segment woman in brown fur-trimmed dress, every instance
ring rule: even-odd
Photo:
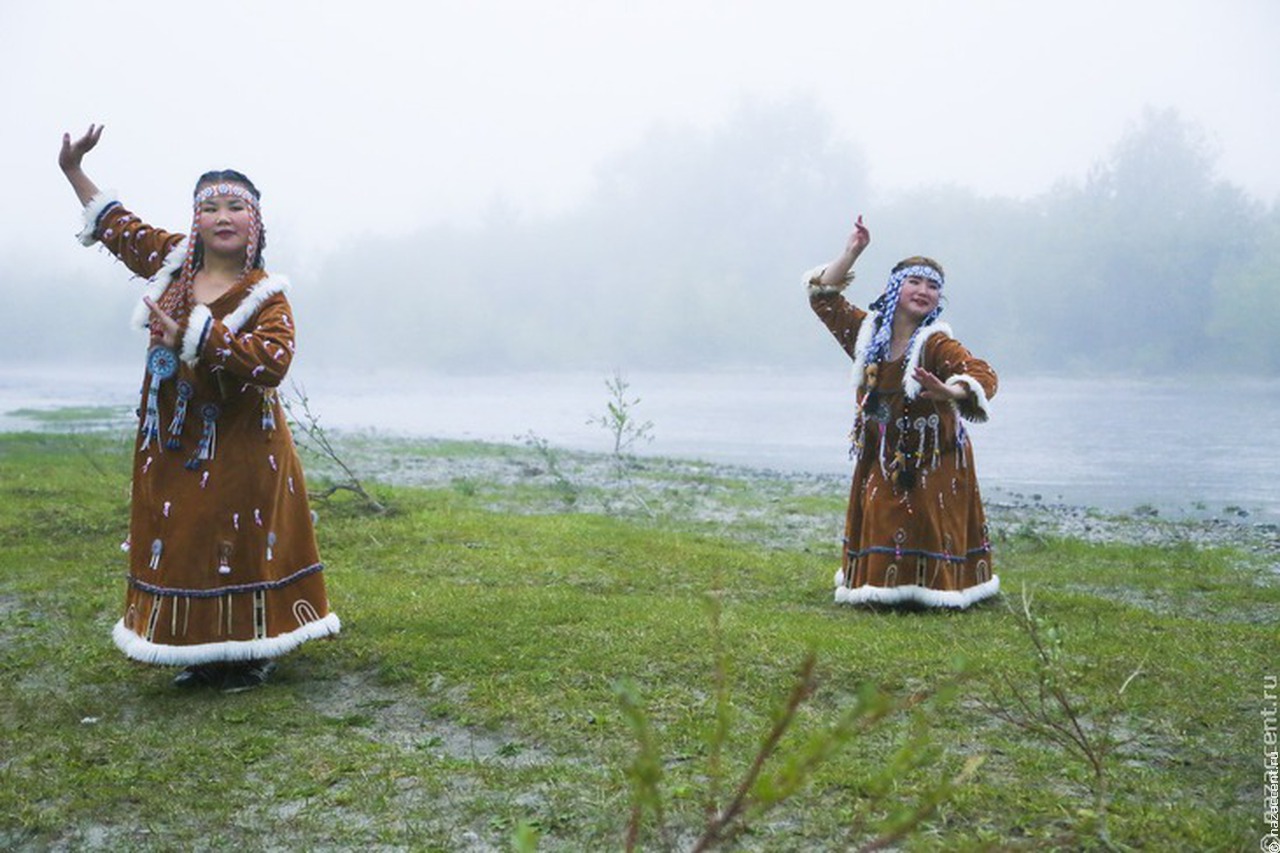
[[[985,421],[998,384],[995,372],[952,337],[950,326],[937,321],[944,278],[938,262],[918,255],[896,264],[883,294],[865,311],[850,304],[841,294],[853,279],[852,266],[871,240],[860,216],[841,256],[804,276],[812,308],[853,360],[857,392],[852,454],[855,466],[846,522],[842,566],[835,579],[837,602],[899,604],[961,608],[999,593],[999,577],[995,575],[971,445],[963,421]]]
[[[128,657],[148,663],[185,667],[174,681],[179,686],[210,684],[232,692],[263,684],[278,658],[307,640],[338,633],[341,624],[329,607],[301,466],[276,391],[294,355],[294,328],[285,279],[262,269],[263,238],[256,187],[244,176],[231,170],[207,173],[197,182],[191,235],[185,236],[150,227],[97,187],[80,168],[83,156],[97,144],[103,128],[92,126],[78,141],[64,134],[59,164],[85,208],[82,244],[101,243],[136,275],[151,280],[133,320],[151,331],[133,466],[128,583],[124,614],[113,630],[114,641]]]

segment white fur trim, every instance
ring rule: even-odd
[[[257,312],[268,298],[278,293],[287,293],[290,288],[289,280],[283,275],[270,275],[254,285],[235,309],[221,321],[234,335],[240,327]],[[154,301],[158,300],[170,283],[169,279],[180,270],[185,260],[186,237],[169,252],[165,265],[148,286],[145,294]],[[140,301],[134,311],[132,326],[137,329],[145,329],[150,313],[145,303]],[[196,358],[187,359],[184,348],[184,359],[191,364]],[[204,307],[207,311],[207,306],[197,305],[196,309]],[[188,331],[195,324],[189,322]]]
[[[341,624],[336,614],[331,613],[322,619],[308,623],[286,634],[265,639],[208,643],[185,646],[156,644],[146,640],[124,626],[122,619],[113,627],[113,640],[123,653],[132,659],[151,664],[178,666],[187,666],[219,662],[244,661],[279,657],[293,650],[308,640],[335,635],[340,632]]]
[[[935,322],[921,329],[917,335],[908,356],[904,371],[904,379],[903,390],[907,399],[914,400],[919,395],[921,388],[919,381],[914,378],[914,371],[922,362],[925,345],[930,338],[937,334],[941,334],[949,338],[953,337],[952,328],[945,322]]]
[[[91,246],[98,241],[96,229],[99,219],[108,206],[119,201],[117,193],[113,190],[99,192],[90,199],[83,209],[83,218],[84,224],[81,232],[77,234],[77,240],[84,246]]]
[[[197,304],[193,308],[181,340],[180,358],[189,365],[194,365],[199,359],[199,346],[206,324],[213,318],[209,308],[203,304]]]
[[[847,273],[841,283],[834,285],[825,285],[820,283],[820,279],[825,272],[827,265],[822,265],[805,272],[803,281],[810,296],[836,294],[845,290],[854,279],[855,275],[852,269]]]
[[[839,586],[840,574],[836,574],[835,603],[853,605],[866,603],[891,604],[916,603],[931,607],[949,607],[963,609],[979,601],[992,597],[999,592],[999,577],[994,574],[989,581],[961,590],[937,590],[917,585],[905,585],[889,587],[866,585],[856,588]]]
[[[962,410],[957,402],[956,409],[967,419],[974,422],[986,422],[990,417],[989,400],[983,387],[975,378],[966,374],[958,374],[949,378],[945,383],[949,386],[965,386],[972,394],[973,409],[967,406]]]
[[[180,272],[185,261],[188,238],[183,236],[166,255],[162,268],[151,279],[144,291],[144,295],[157,302],[164,292]],[[131,325],[133,329],[145,330],[150,320],[150,310],[141,298],[135,307],[131,320]]]
[[[878,311],[869,311],[863,319],[857,336],[855,340],[854,351],[853,380],[855,389],[861,386],[866,365],[866,359],[874,332],[876,319],[878,315]]]
[[[291,285],[285,276],[277,275],[270,275],[254,285],[235,309],[223,318],[222,322],[233,335],[259,310],[268,298],[280,293],[287,293]]]

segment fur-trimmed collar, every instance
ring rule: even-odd
[[[222,321],[234,335],[262,306],[270,297],[280,293],[287,293],[290,288],[289,280],[284,275],[268,274],[251,286],[235,309],[225,316]],[[156,302],[181,271],[185,259],[187,238],[183,237],[169,252],[162,267],[147,286],[145,295]],[[133,311],[132,326],[136,329],[146,329],[150,318],[150,310],[141,299]]]
[[[919,329],[906,357],[903,390],[907,399],[914,400],[920,392],[920,384],[913,376],[915,368],[921,364],[925,347],[929,339],[935,335],[942,335],[948,338],[954,337],[951,327],[946,322],[937,321]],[[869,311],[864,318],[855,341],[853,369],[855,388],[862,385],[868,351],[873,337],[878,311]]]
[[[277,294],[287,293],[290,288],[290,281],[283,275],[268,275],[251,286],[248,292],[237,307],[223,318],[222,322],[232,334],[236,333],[248,320],[252,318],[268,299]]]

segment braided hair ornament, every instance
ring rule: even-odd
[[[889,357],[893,320],[896,311],[903,282],[910,277],[924,278],[937,283],[940,290],[944,285],[944,276],[937,268],[927,264],[913,264],[897,270],[890,276],[884,292],[868,308],[876,312],[874,332],[865,358],[864,383],[869,391],[861,408],[874,416],[881,409],[877,385],[879,365]],[[943,307],[940,302],[923,320],[913,332],[905,351],[910,350],[920,329],[932,323],[942,313]]]
[[[884,291],[868,308],[875,313],[872,335],[865,356],[862,384],[866,392],[857,408],[857,414],[851,434],[850,456],[859,458],[863,450],[864,427],[868,419],[878,424],[879,451],[878,455],[883,475],[901,489],[911,489],[917,479],[911,463],[919,464],[924,451],[914,454],[909,446],[907,433],[911,426],[909,400],[905,404],[899,423],[898,447],[891,449],[885,446],[890,412],[878,386],[880,364],[890,357],[892,328],[902,285],[910,277],[920,277],[935,282],[941,290],[944,284],[943,272],[923,258],[910,258],[891,274]],[[917,325],[904,351],[910,352],[921,329],[935,321],[943,309],[940,303]]]

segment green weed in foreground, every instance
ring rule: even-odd
[[[901,845],[907,849],[1076,848],[1097,845],[1089,770],[1060,749],[986,713],[988,682],[1036,685],[1035,658],[1016,617],[1000,602],[958,614],[837,609],[829,600],[835,552],[747,542],[722,522],[488,511],[497,487],[418,489],[382,487],[396,512],[375,518],[341,496],[319,508],[330,592],[345,632],[285,659],[272,685],[248,694],[180,693],[168,686],[172,672],[130,664],[108,639],[123,593],[121,554],[129,493],[127,445],[114,437],[0,435],[0,846],[151,849],[355,847],[443,850],[537,844],[545,850],[620,849],[626,842],[636,741],[616,694],[620,682],[635,686],[662,759],[663,821],[674,847],[688,846],[706,824],[707,764],[725,708],[715,661],[722,659],[733,724],[714,752],[724,783],[743,778],[807,654],[814,654],[816,687],[778,748],[785,758],[837,723],[869,685],[898,697],[936,690],[964,659],[970,674],[943,706],[889,720],[811,770],[807,783],[734,840],[746,850],[843,850],[886,832],[946,781],[971,773]],[[1118,742],[1107,769],[1108,829],[1114,845],[1157,849],[1253,849],[1261,836],[1262,681],[1274,672],[1280,589],[1256,562],[1234,552],[1177,547],[1101,546],[1012,535],[997,555],[1005,586],[1033,590],[1037,612],[1062,630],[1083,720],[1105,707]],[[711,632],[703,599],[719,589],[719,631]],[[1119,704],[1114,692],[1141,665]]]

